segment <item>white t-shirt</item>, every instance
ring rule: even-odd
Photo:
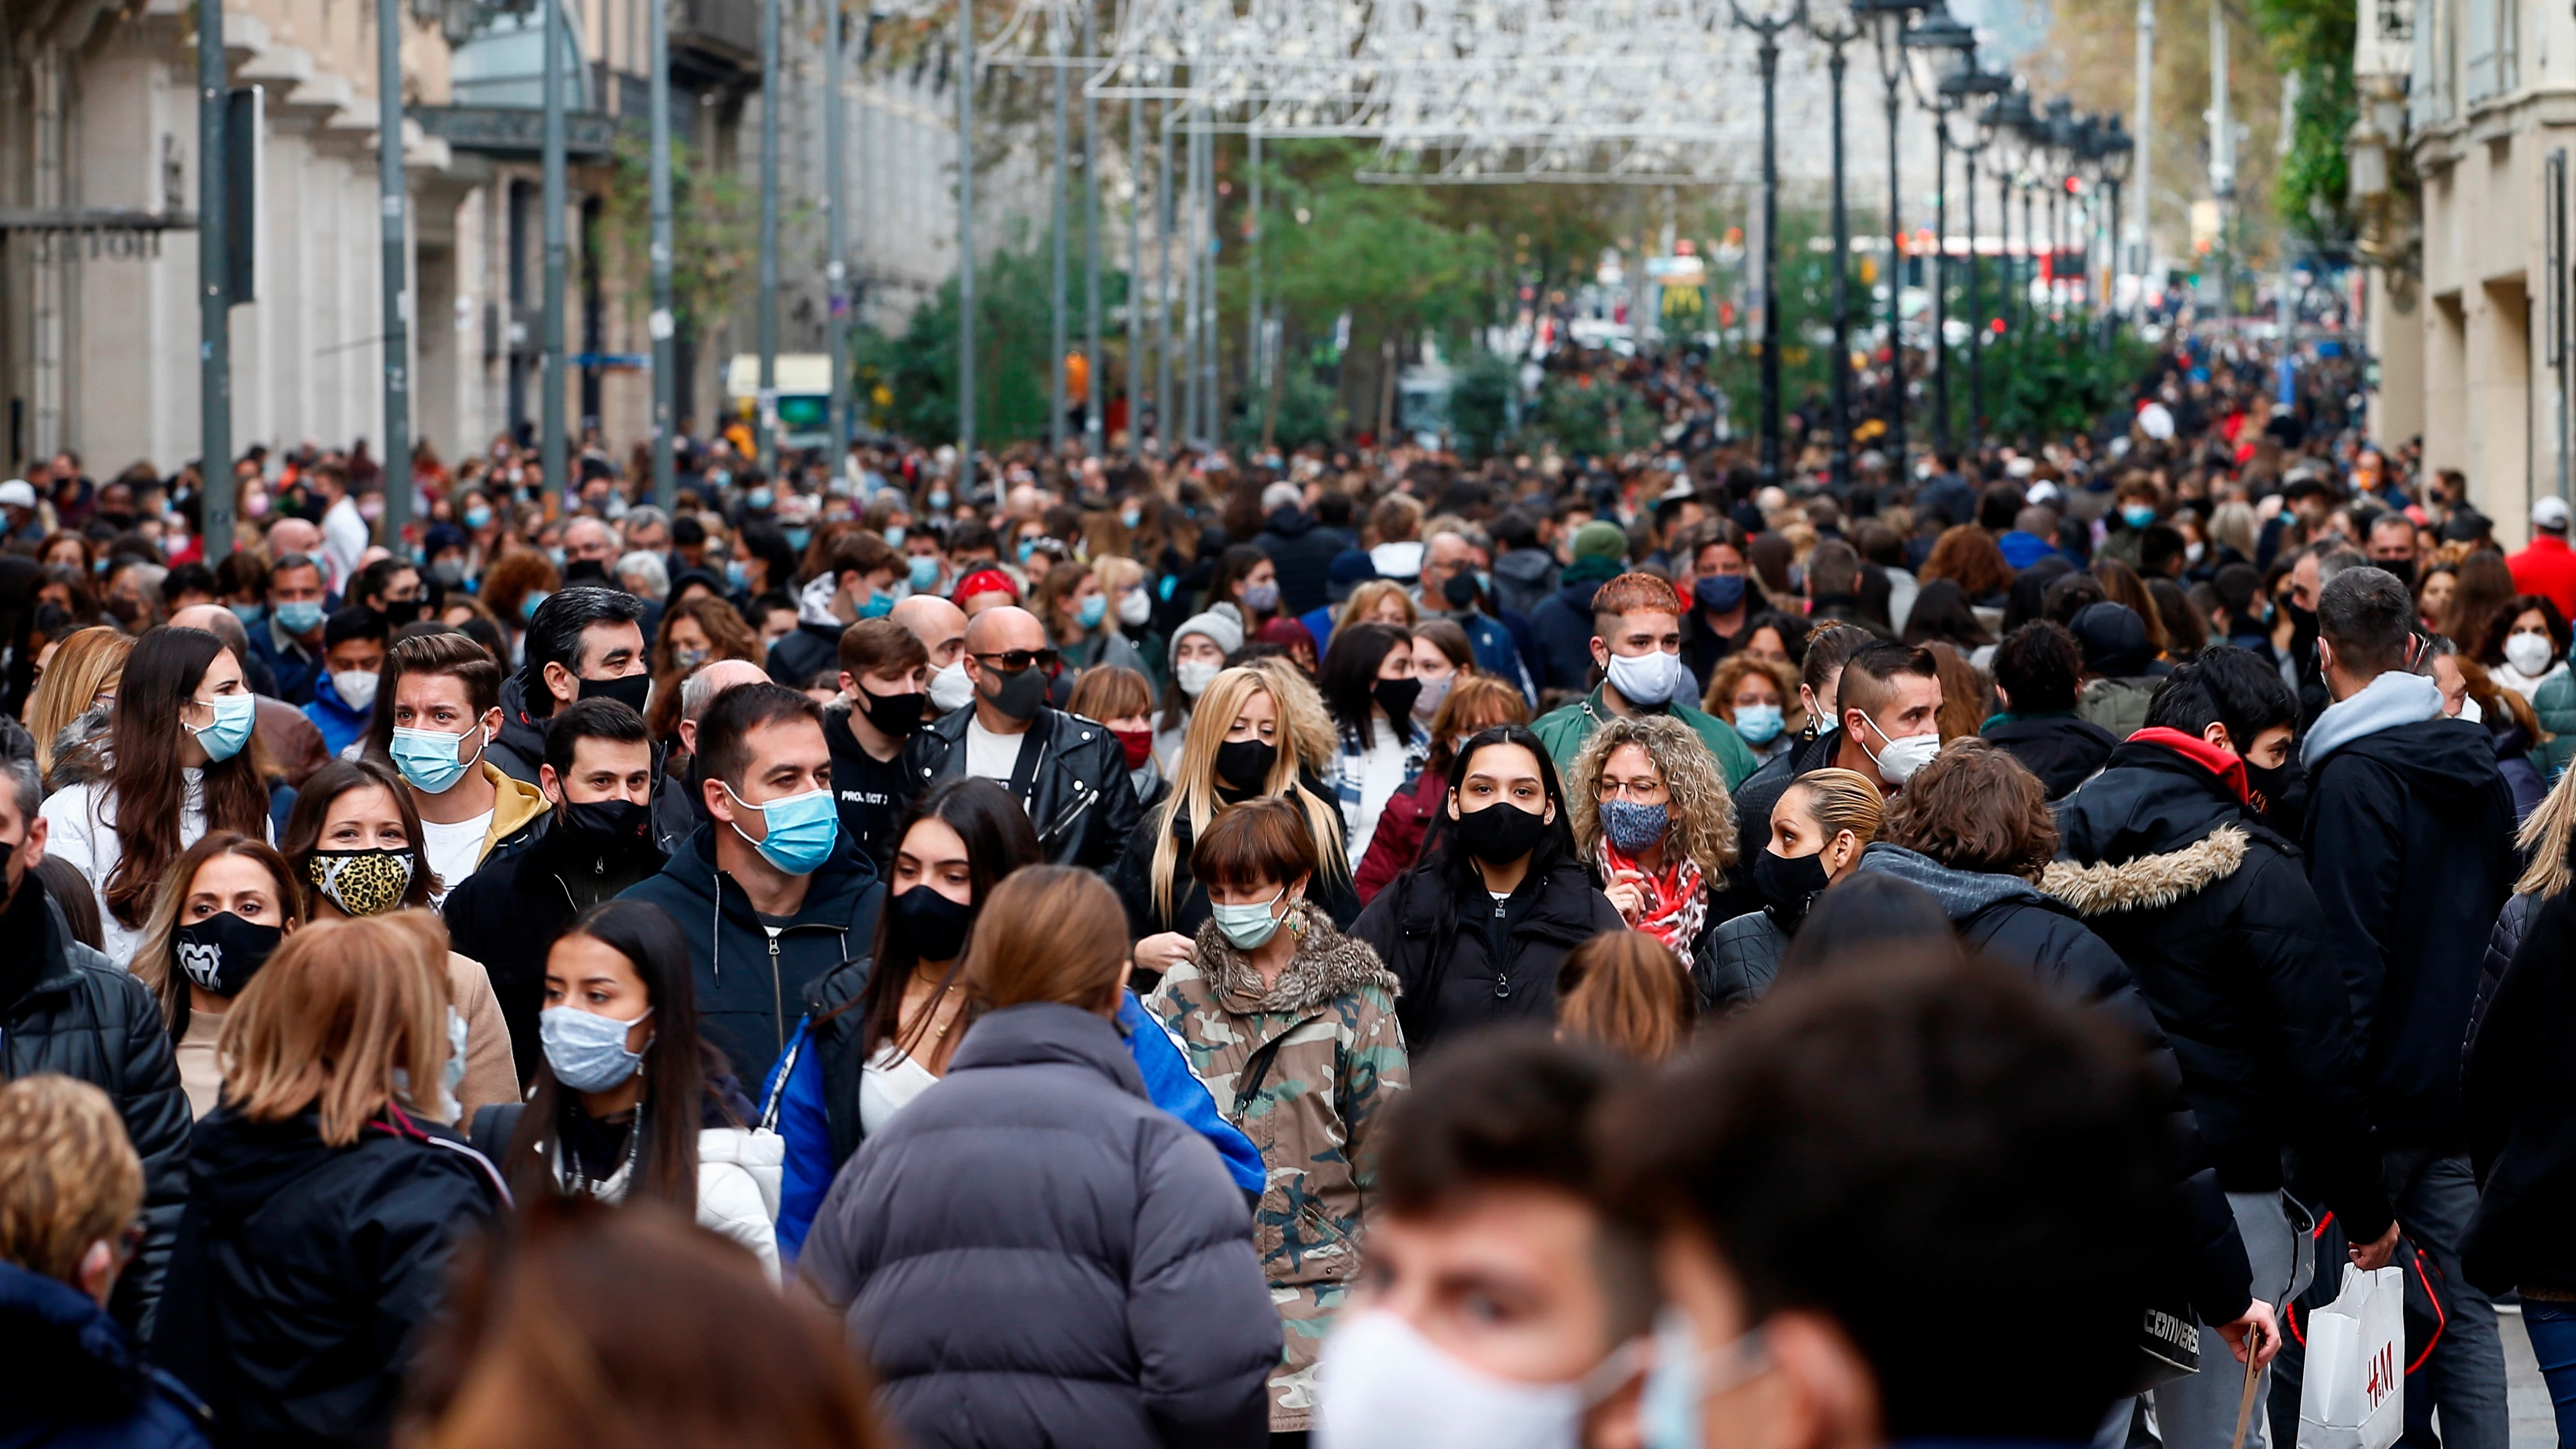
[[[873,1137],[902,1109],[939,1079],[933,1073],[889,1042],[876,1056],[864,1064],[859,1095],[863,1134]]]
[[[967,774],[993,780],[1008,787],[1027,733],[999,734],[986,730],[978,719],[970,718],[967,725]]]
[[[1359,759],[1360,797],[1348,820],[1348,858],[1353,864],[1365,858],[1384,807],[1403,784],[1406,749],[1403,738],[1372,716],[1370,743]]]
[[[430,870],[439,877],[440,888],[432,904],[437,903],[478,869],[493,817],[493,811],[486,811],[467,820],[451,824],[423,821],[424,842]]]

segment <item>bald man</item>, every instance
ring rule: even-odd
[[[694,767],[697,724],[718,695],[741,685],[765,681],[769,677],[763,667],[743,660],[719,660],[703,665],[681,682],[681,717],[678,723],[678,741],[662,761],[663,779],[657,787],[652,806],[655,837],[662,850],[670,852],[706,819]]]
[[[1122,746],[1103,724],[1052,708],[1045,701],[1060,662],[1036,616],[1015,606],[987,609],[964,628],[963,662],[972,700],[918,731],[906,748],[903,761],[917,791],[954,775],[977,775],[1000,783],[1028,813],[1049,862],[1109,871],[1140,824],[1142,809],[1129,776]]]
[[[309,521],[295,517],[284,517],[271,524],[267,532],[268,556],[272,561],[288,554],[319,554],[323,541],[320,529]]]
[[[297,707],[274,697],[259,694],[253,733],[270,764],[287,786],[298,787],[331,758],[317,725]],[[185,607],[171,615],[169,627],[198,629],[216,635],[240,660],[250,660],[247,631],[228,607],[208,604]]]
[[[967,674],[963,658],[968,620],[964,612],[949,600],[932,594],[914,594],[897,603],[888,617],[912,631],[927,651],[931,708],[942,715],[964,708],[972,699],[973,686]]]

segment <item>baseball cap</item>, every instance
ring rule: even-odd
[[[32,509],[37,506],[37,497],[33,486],[25,479],[10,479],[0,483],[0,506],[19,507]]]
[[[2564,530],[2569,527],[2571,515],[2570,507],[2565,500],[2554,495],[2544,495],[2532,503],[2529,520],[2536,527],[2554,530]],[[0,502],[8,502],[4,489],[0,489]]]

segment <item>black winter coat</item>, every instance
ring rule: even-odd
[[[2533,1287],[2576,1293],[2576,1246],[2567,1229],[2576,1219],[2576,1086],[2564,1069],[2564,1046],[2576,1032],[2576,899],[2562,892],[2531,910],[2467,1060],[2463,1103],[2468,1139],[2483,1192],[2463,1243],[2463,1268],[2470,1282],[2491,1293]]]
[[[800,619],[796,627],[770,647],[765,666],[773,682],[799,690],[806,689],[823,670],[837,668],[839,641],[847,627],[836,622],[828,626]]]
[[[2455,1151],[2462,1141],[2459,1090],[2465,1034],[2488,935],[2517,875],[2512,804],[2482,726],[2438,718],[2364,733],[2311,766],[2304,844],[2331,957],[2341,965],[2372,1087],[2374,1119],[2386,1143]]]
[[[1407,1047],[1418,1058],[1437,1042],[1490,1022],[1555,1020],[1557,971],[1572,948],[1603,932],[1625,930],[1627,924],[1578,863],[1569,859],[1525,880],[1517,892],[1507,958],[1495,960],[1481,922],[1491,904],[1479,885],[1472,900],[1455,892],[1443,860],[1444,848],[1435,845],[1413,869],[1396,878],[1361,914],[1348,933],[1371,945],[1402,985],[1398,1008]]]
[[[1040,752],[1023,805],[1038,832],[1040,846],[1048,862],[1109,872],[1141,824],[1141,810],[1120,742],[1100,723],[1051,708],[1042,708],[1029,729]],[[916,793],[967,770],[967,728],[976,706],[971,702],[919,729],[905,747],[903,765]]]
[[[1265,529],[1251,541],[1271,560],[1277,575],[1283,614],[1295,617],[1327,604],[1330,568],[1334,558],[1352,545],[1350,541],[1336,530],[1323,527],[1299,508],[1289,507],[1270,513]]]
[[[0,1012],[0,1080],[54,1072],[96,1085],[114,1102],[144,1169],[144,1241],[137,1259],[121,1277],[111,1303],[120,1322],[148,1334],[187,1196],[186,1176],[192,1117],[176,1068],[171,1034],[149,989],[127,971],[73,937],[58,907],[46,898],[31,872],[0,927],[10,940],[36,937],[33,958],[0,966],[0,978],[23,970],[27,983]]]
[[[1702,932],[1690,968],[1703,1016],[1714,1016],[1743,1009],[1763,997],[1776,981],[1782,959],[1791,938],[1768,907],[1740,914]]]
[[[1593,597],[1606,580],[1595,579],[1562,585],[1529,613],[1539,658],[1532,661],[1536,685],[1542,690],[1586,691],[1591,687],[1593,623],[1590,608]]]
[[[69,1449],[208,1449],[213,1426],[208,1409],[173,1378],[147,1367],[129,1336],[89,1296],[70,1285],[0,1261],[0,1343],[8,1344],[8,1372],[0,1378],[0,1444]]]
[[[2185,1102],[2181,1074],[2157,1020],[2118,953],[2080,921],[2071,908],[2017,877],[1953,870],[1911,850],[1876,842],[1866,849],[1857,869],[1910,881],[1935,895],[1967,948],[1993,962],[2026,970],[2037,984],[2060,1000],[2102,1012],[2127,1026],[2145,1046],[2158,1077],[2172,1092],[2174,1141],[2181,1177],[2174,1185],[2172,1249],[2179,1283],[2204,1323],[2228,1323],[2243,1313],[2249,1300],[2250,1268],[2239,1232]]]
[[[2068,714],[1999,720],[1982,728],[1981,737],[2014,757],[2040,779],[2049,802],[2062,799],[2104,767],[2119,740],[2099,724]]]
[[[2197,1123],[2223,1185],[2231,1193],[2280,1188],[2284,1147],[2297,1148],[2303,1187],[2321,1197],[2356,1241],[2375,1241],[2390,1220],[2370,1118],[2361,1058],[2340,973],[2326,947],[2323,916],[2294,847],[2268,829],[2225,780],[2180,750],[2142,736],[2118,746],[2107,770],[2079,789],[2058,811],[2063,854],[2041,885],[2074,908],[2125,960],[2171,1043]]]
[[[1543,548],[1527,547],[1507,551],[1495,560],[1493,570],[1492,601],[1498,612],[1520,614],[1534,621],[1536,609],[1558,589],[1562,570],[1551,551]]]
[[[1267,1376],[1280,1360],[1282,1329],[1253,1246],[1251,1222],[1213,1147],[1178,1119],[1151,1105],[1134,1061],[1109,1020],[1067,1005],[1033,1004],[995,1010],[974,1024],[942,1077],[864,1144],[836,1179],[800,1255],[798,1273],[838,1311],[875,1369],[885,1410],[914,1449],[1137,1449],[1257,1449],[1268,1441]]]
[[[1755,854],[1765,848],[1770,838],[1770,817],[1780,798],[1797,777],[1834,765],[1842,743],[1842,731],[1838,726],[1809,739],[1799,740],[1789,751],[1773,756],[1738,786],[1734,796],[1739,834],[1736,874],[1740,888],[1746,882]],[[1760,900],[1747,896],[1741,910],[1758,909]]]
[[[530,784],[540,784],[538,770],[544,759],[544,733],[547,720],[528,713],[523,676],[514,673],[503,680],[499,699],[503,723],[498,733],[487,745],[483,756],[511,777]]]
[[[1176,814],[1168,828],[1175,843],[1172,906],[1168,918],[1154,909],[1153,859],[1161,833],[1155,829],[1157,813],[1146,815],[1140,828],[1129,837],[1110,879],[1127,911],[1132,937],[1138,939],[1167,930],[1195,937],[1200,925],[1211,918],[1207,893],[1191,873],[1190,862],[1194,838],[1187,814]],[[1320,870],[1307,886],[1306,896],[1325,909],[1337,928],[1347,932],[1362,910],[1350,872],[1335,875]],[[1300,776],[1304,788],[1324,801],[1336,821],[1342,817],[1335,792],[1308,773]]]
[[[386,1442],[418,1335],[446,1296],[449,1261],[460,1241],[508,1205],[494,1167],[451,1130],[387,1110],[346,1147],[325,1146],[313,1111],[281,1122],[254,1123],[221,1106],[198,1124],[191,1160],[191,1197],[152,1354],[212,1405],[229,1441],[264,1446],[365,1446]]]
[[[509,1029],[523,1087],[533,1083],[536,1065],[545,1058],[538,1030],[544,995],[544,967],[553,944],[582,910],[618,895],[660,872],[668,858],[646,837],[613,849],[557,826],[515,849],[494,856],[448,895],[442,911],[454,951],[484,965]]]

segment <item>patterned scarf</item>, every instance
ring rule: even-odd
[[[1599,844],[1597,864],[1605,885],[1619,872],[1636,871],[1645,877],[1640,883],[1646,895],[1646,909],[1633,928],[1651,935],[1687,963],[1705,920],[1706,902],[1700,869],[1688,855],[1668,850],[1665,868],[1660,873],[1648,872],[1604,837]]]

